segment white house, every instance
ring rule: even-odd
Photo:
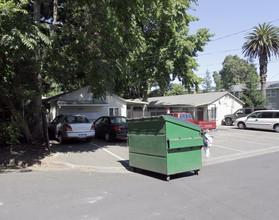
[[[55,96],[44,99],[45,103],[47,103],[49,111],[49,121],[53,120],[57,116],[61,114],[80,114],[84,115],[91,121],[95,120],[101,116],[111,116],[116,115],[123,116],[127,116],[127,106],[131,105],[141,107],[139,108],[144,109],[147,103],[139,100],[136,101],[126,100],[118,96],[114,95],[107,94],[104,99],[94,99],[89,89],[91,87],[87,86],[70,92],[66,92]]]

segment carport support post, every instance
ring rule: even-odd
[[[145,111],[147,106],[145,104],[143,107],[143,113],[142,114],[144,118],[145,116]]]
[[[133,118],[133,110],[134,106],[130,106],[130,107],[131,116],[129,117]]]

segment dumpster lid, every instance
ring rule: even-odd
[[[168,115],[163,115],[164,118],[169,118],[173,120],[174,120],[187,124],[198,128],[201,129],[201,126],[200,126],[196,124],[191,122],[184,119],[179,118]]]
[[[194,127],[198,129],[198,130],[202,130],[202,128],[198,125],[189,121],[168,115],[162,115],[158,116],[155,116],[139,118],[129,119],[127,119],[128,124],[130,122],[131,122],[151,119],[151,120],[154,119],[159,119],[161,118],[167,121],[172,120],[174,120],[180,123],[183,123]]]

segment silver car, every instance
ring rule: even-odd
[[[274,130],[277,132],[279,132],[279,110],[263,110],[261,111],[256,111],[252,113],[245,117],[239,118],[234,122],[234,125],[241,129],[248,128],[259,129],[270,130]]]
[[[72,139],[83,139],[87,141],[89,141],[94,137],[95,133],[94,127],[92,122],[89,121],[85,116],[81,115],[58,115],[53,121],[49,123],[48,128],[49,135],[50,139],[54,138],[59,140],[58,141],[62,144],[65,140]]]

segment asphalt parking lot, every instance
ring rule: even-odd
[[[86,168],[101,172],[129,172],[129,150],[126,141],[117,141],[108,143],[99,139],[94,139],[89,143],[78,142],[68,143],[65,145],[61,145],[57,143],[53,143],[53,148],[57,152],[50,157],[44,159],[45,164],[52,163],[62,164],[72,168]],[[204,151],[202,151],[203,165],[204,166],[251,157],[279,151],[279,133],[271,131],[255,130],[241,130],[232,126],[219,126],[215,132],[209,133],[213,138],[213,143],[210,149],[210,158],[206,158]]]

